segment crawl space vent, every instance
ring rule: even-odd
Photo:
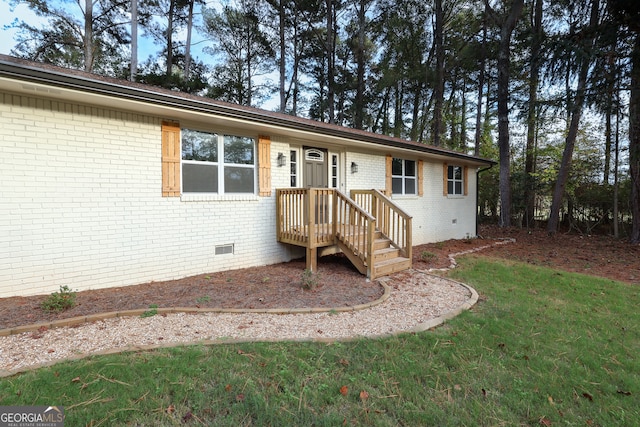
[[[233,254],[234,252],[234,244],[226,244],[224,245],[219,245],[215,247],[215,255]]]

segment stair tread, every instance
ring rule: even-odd
[[[384,248],[375,250],[374,253],[375,254],[379,254],[398,251],[400,250],[394,247],[387,247],[389,248]]]
[[[409,258],[400,256],[398,257],[384,260],[376,263],[376,267],[379,267],[388,265],[410,261]]]

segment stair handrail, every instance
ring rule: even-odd
[[[400,250],[402,255],[407,258],[412,259],[412,216],[407,213],[387,196],[380,191],[375,189],[369,190],[351,190],[351,197],[358,204],[366,209],[377,221],[377,226],[381,233],[391,240],[392,245]]]
[[[345,194],[338,190],[335,191],[334,215],[334,224],[336,224],[336,239],[340,240],[349,250],[363,262],[367,269],[367,277],[373,277],[374,271],[373,259],[374,245],[374,233],[377,227],[377,219]]]

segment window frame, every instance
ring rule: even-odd
[[[230,195],[256,195],[258,192],[258,184],[257,180],[258,170],[258,139],[253,136],[235,134],[230,132],[211,130],[206,130],[196,127],[184,127],[180,129],[180,158],[181,194],[186,195],[215,195],[219,196]],[[183,140],[185,131],[190,131],[216,136],[216,149],[217,161],[208,161],[184,159]],[[185,191],[185,184],[184,165],[186,164],[216,167],[217,187],[217,191]],[[236,138],[246,139],[251,141],[251,163],[234,163],[225,160],[225,146],[228,141]],[[226,191],[225,171],[229,168],[238,169],[250,169],[252,172],[251,191]]]
[[[329,152],[329,156],[328,167],[329,169],[328,174],[329,188],[333,188],[340,189],[340,157],[339,153]]]
[[[291,148],[289,153],[290,157],[289,164],[289,170],[290,182],[291,188],[298,188],[301,186],[300,179],[300,168],[301,154],[300,149],[296,148]]]
[[[419,162],[415,160],[393,157],[391,161],[391,192],[393,196],[419,196],[419,170],[418,172]],[[402,171],[400,175],[393,173],[394,162],[398,160],[402,162]],[[402,192],[399,193],[394,191],[394,181],[400,179],[402,184]],[[413,192],[407,192],[406,185],[408,180],[414,181]],[[407,162],[411,162],[413,165],[413,175],[407,175]]]
[[[465,168],[460,165],[447,165],[447,174],[446,178],[447,186],[447,196],[456,197],[463,197],[465,194]],[[459,170],[459,174],[460,178],[456,178],[456,170]],[[456,191],[456,184],[459,184],[459,191],[460,192]]]

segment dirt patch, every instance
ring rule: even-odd
[[[159,307],[264,308],[348,307],[369,302],[381,297],[383,290],[377,282],[369,282],[341,255],[320,258],[317,286],[311,290],[303,289],[304,260],[267,266],[200,275],[173,281],[149,283],[133,286],[78,292],[76,307],[59,314],[49,314],[39,308],[46,296],[18,297],[0,299],[0,329],[97,313],[135,309],[147,309],[151,304]],[[543,230],[502,229],[492,226],[481,228],[481,238],[448,241],[414,247],[413,260],[415,269],[445,268],[450,265],[449,254],[463,252],[507,239],[515,239],[516,242],[481,250],[480,255],[520,261],[532,264],[609,278],[633,284],[640,284],[640,247],[608,236],[589,236],[561,233],[551,237]]]

